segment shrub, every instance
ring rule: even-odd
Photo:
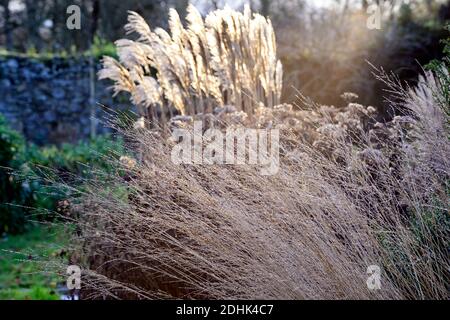
[[[430,71],[431,70],[436,73],[439,81],[441,82],[441,86],[443,90],[443,95],[444,103],[450,104],[450,36],[445,39],[441,41],[445,44],[444,51],[444,56],[442,61],[438,60],[434,60],[429,63],[427,67]],[[450,32],[450,24],[446,25],[446,30]]]
[[[116,48],[113,43],[107,40],[97,36],[95,36],[94,41],[91,48],[87,50],[80,52],[75,46],[71,46],[69,51],[64,50],[60,51],[54,51],[42,50],[38,52],[35,47],[31,46],[25,53],[14,51],[0,49],[0,57],[17,57],[34,59],[45,62],[49,60],[58,58],[63,59],[76,59],[82,57],[87,57],[93,56],[96,61],[100,60],[102,57],[107,56],[117,58],[117,52]]]
[[[118,158],[125,153],[121,138],[115,140],[108,136],[101,136],[86,142],[80,142],[76,144],[63,144],[59,149],[55,146],[38,148],[34,145],[26,145],[23,136],[8,127],[4,118],[0,115],[0,232],[19,233],[25,230],[30,219],[35,220],[44,219],[48,220],[55,218],[55,210],[59,201],[63,199],[71,189],[68,187],[60,189],[52,187],[54,181],[64,182],[69,185],[79,184],[95,175],[113,169],[111,159]]]
[[[17,173],[30,189],[33,200],[30,206],[34,213],[41,219],[54,219],[60,214],[55,211],[58,209],[59,203],[71,194],[71,187],[84,185],[85,181],[91,179],[97,175],[101,175],[105,172],[114,170],[113,159],[119,159],[125,152],[121,138],[114,139],[110,136],[107,135],[94,138],[87,141],[81,141],[76,144],[63,143],[60,147],[50,146],[39,148],[33,145],[27,148],[23,156],[23,161]],[[63,183],[67,184],[65,188],[59,188],[54,186],[55,182]]]
[[[17,169],[17,163],[20,156],[24,151],[25,147],[25,142],[22,136],[15,131],[9,128],[4,117],[0,113],[0,234],[4,232],[16,232],[24,230],[23,229],[25,219],[24,210],[21,206],[30,201],[30,195],[10,169]]]
[[[93,172],[87,168],[101,169],[106,171],[111,169],[110,158],[118,158],[125,152],[121,138],[115,139],[108,135],[104,135],[86,141],[82,141],[76,144],[63,143],[60,147],[52,146],[39,148],[35,146],[28,147],[23,160],[36,169],[49,169],[61,178],[66,173],[73,176],[82,177],[86,178],[88,174]],[[108,158],[104,157],[108,154]]]

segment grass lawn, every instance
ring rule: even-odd
[[[51,226],[38,225],[33,227],[29,232],[20,235],[8,236],[0,239],[0,299],[16,299],[49,300],[60,299],[57,290],[58,285],[64,281],[61,277],[54,273],[52,273],[46,265],[50,260],[55,261],[55,257],[64,256],[60,260],[65,259],[62,249],[67,243],[67,237],[62,226],[55,225]]]

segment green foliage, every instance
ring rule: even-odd
[[[29,289],[12,289],[10,288],[0,291],[0,299],[3,300],[59,300],[58,296],[53,289],[46,288],[38,286],[34,286]]]
[[[0,299],[39,300],[54,300],[59,298],[57,292],[57,285],[63,281],[58,275],[46,269],[46,264],[51,261],[56,262],[52,259],[57,259],[60,263],[65,263],[67,256],[63,248],[67,246],[67,231],[61,226],[55,225],[53,226],[35,226],[28,232],[22,235],[10,236],[4,238],[0,238],[0,271]]]
[[[97,36],[95,36],[93,44],[91,48],[90,52],[85,52],[84,55],[92,54],[95,58],[100,59],[104,56],[108,56],[116,58],[118,57],[116,47],[113,42],[109,41],[108,41]]]
[[[33,47],[29,47],[27,51],[23,52],[9,51],[4,49],[0,49],[0,57],[17,57],[34,59],[44,61],[50,60],[55,58],[72,59],[80,57],[89,57],[92,55],[94,59],[99,60],[106,56],[117,58],[117,51],[115,46],[113,42],[106,40],[96,36],[93,43],[91,49],[80,52],[75,45],[71,46],[69,50],[51,51],[38,51]]]
[[[28,216],[34,214],[33,219],[53,220],[56,207],[58,201],[64,199],[67,195],[68,188],[64,188],[59,185],[55,186],[54,182],[61,182],[65,185],[70,185],[78,183],[84,179],[92,178],[96,174],[114,169],[113,159],[125,153],[121,138],[115,140],[108,136],[100,136],[94,139],[73,144],[64,144],[60,147],[50,146],[39,148],[34,145],[26,145],[24,139],[16,132],[8,127],[4,118],[0,116],[0,233],[18,233],[26,231]]]
[[[443,94],[445,101],[441,101],[447,108],[450,104],[450,36],[445,39],[441,40],[444,45],[444,56],[442,60],[433,60],[425,67],[429,70],[433,71],[437,76],[442,86]],[[446,30],[450,32],[450,24],[446,25]]]
[[[121,139],[113,140],[110,136],[106,135],[87,141],[82,141],[76,144],[72,144],[66,143],[59,147],[55,146],[51,146],[40,148],[33,146],[29,147],[25,155],[26,161],[34,167],[48,168],[55,172],[60,173],[68,172],[83,175],[89,174],[92,170],[87,170],[87,167],[94,167],[97,169],[110,170],[112,165],[108,160],[111,156],[117,158],[125,152]]]
[[[25,142],[22,136],[17,132],[13,130],[8,126],[4,117],[0,113],[0,165],[4,166],[8,164],[12,161],[15,160],[18,153],[24,150]]]
[[[444,251],[448,249],[450,245],[448,241],[450,232],[450,217],[446,209],[446,203],[437,199],[433,199],[432,203],[427,211],[425,209],[421,215],[413,214],[411,221],[411,229],[414,233],[417,243],[417,247],[425,248],[430,246],[430,243]],[[450,197],[450,189],[445,196]],[[431,234],[433,238],[429,238]]]
[[[18,133],[12,130],[6,125],[6,119],[0,114],[0,233],[5,232],[14,232],[23,231],[25,218],[24,211],[20,206],[29,202],[30,196],[20,183],[16,178],[11,170],[14,169],[14,165],[25,149],[25,141]]]

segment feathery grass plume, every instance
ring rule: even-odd
[[[165,116],[172,117],[175,112],[182,115],[192,115],[198,113],[210,113],[216,108],[231,104],[239,111],[250,113],[260,104],[270,108],[279,104],[282,87],[282,66],[277,58],[274,32],[271,21],[258,14],[252,14],[247,5],[242,13],[227,8],[209,13],[204,20],[193,4],[187,8],[186,29],[183,25],[175,9],[169,11],[169,22],[170,36],[165,30],[158,28],[152,31],[143,18],[131,11],[125,28],[128,33],[136,33],[139,38],[135,41],[123,39],[116,42],[120,62],[108,57],[104,59],[103,69],[99,73],[99,79],[110,79],[114,81],[114,92],[126,91],[130,93],[132,102],[137,105],[139,113],[150,120],[166,120]],[[156,77],[152,76],[152,70],[156,71]]]
[[[147,129],[128,132],[144,151],[140,161],[129,161],[121,167],[126,176],[112,176],[108,181],[117,181],[105,189],[103,181],[93,181],[84,187],[82,197],[72,200],[74,212],[79,212],[79,225],[81,236],[80,263],[84,269],[83,285],[85,298],[209,298],[234,299],[448,299],[450,224],[448,203],[450,151],[448,147],[448,106],[441,105],[441,89],[432,74],[426,74],[418,88],[407,91],[392,82],[392,87],[403,99],[402,104],[410,109],[408,114],[385,124],[374,123],[372,107],[366,108],[354,102],[341,109],[323,106],[317,109],[294,111],[290,105],[255,109],[255,114],[242,120],[282,127],[280,170],[276,176],[261,176],[254,167],[175,165],[170,160],[171,140],[161,139],[160,133]],[[368,290],[366,269],[371,265],[381,266],[381,290]],[[226,117],[230,113],[222,112],[217,117]],[[427,163],[434,156],[437,164]]]

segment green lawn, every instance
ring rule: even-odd
[[[60,299],[57,290],[58,285],[65,281],[48,266],[50,261],[64,261],[65,257],[63,249],[67,243],[67,237],[62,227],[57,225],[51,226],[47,226],[39,225],[32,228],[29,232],[19,235],[5,237],[0,239],[0,299],[20,299],[47,300]]]

